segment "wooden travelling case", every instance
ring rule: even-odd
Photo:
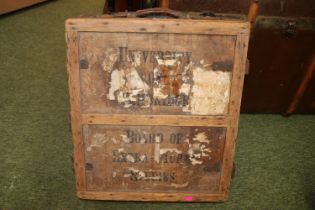
[[[121,13],[112,16],[71,18],[66,21],[67,65],[71,111],[70,111],[77,196],[84,199],[111,200],[204,202],[226,201],[233,167],[233,159],[237,135],[240,106],[246,62],[250,24],[242,20],[216,20],[191,13],[180,13],[168,10],[153,9],[134,13]]]

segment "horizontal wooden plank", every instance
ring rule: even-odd
[[[109,115],[111,114],[82,114],[82,124],[96,124],[119,125],[156,125],[179,126],[205,126],[220,127],[224,127],[229,125],[229,117],[225,116],[194,116],[172,115],[141,115],[115,114]]]
[[[155,193],[133,192],[94,192],[78,191],[77,194],[78,197],[83,199],[102,200],[113,200],[136,201],[161,201],[176,202],[180,201],[185,202],[222,202],[227,200],[227,194],[221,194],[197,193],[177,193],[179,192],[173,193]]]
[[[148,22],[148,19],[132,18],[113,18],[75,18],[66,20],[66,31],[84,31],[107,32],[118,32],[131,33],[135,32],[140,33],[163,33],[186,34],[200,34],[223,35],[236,35],[242,33],[248,33],[250,27],[249,23],[245,21],[219,20],[202,20],[180,19],[150,19]]]

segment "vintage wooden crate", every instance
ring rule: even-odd
[[[165,201],[226,201],[232,171],[234,154],[249,35],[249,24],[243,21],[179,18],[152,19],[116,17],[103,17],[67,19],[66,24],[67,62],[71,111],[71,121],[77,194],[82,199],[114,200]]]

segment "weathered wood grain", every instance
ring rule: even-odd
[[[66,32],[67,54],[67,66],[68,80],[70,103],[70,112],[71,126],[73,145],[73,156],[77,190],[85,190],[85,174],[83,150],[82,128],[80,111],[81,113],[80,104],[80,94],[79,75],[78,68],[79,70],[78,57],[78,47],[77,32]]]
[[[236,141],[240,106],[246,60],[250,23],[239,21],[123,18],[88,18],[70,19],[66,21],[66,30],[69,88],[74,159],[78,197],[86,199],[109,200],[168,201],[223,201],[227,199]],[[174,103],[149,103],[155,97],[159,99],[172,98]],[[185,104],[181,94],[183,90],[188,92]],[[202,108],[193,110],[193,106]]]
[[[156,192],[152,193],[142,192],[98,192],[78,191],[77,194],[78,197],[83,199],[102,200],[117,200],[122,201],[120,200],[129,201],[155,201],[178,202],[221,202],[227,200],[227,194],[220,194],[198,193],[184,193],[178,192],[174,193],[170,193],[164,192],[166,193]]]
[[[223,164],[221,180],[221,189],[224,193],[228,191],[230,181],[233,168],[233,160],[234,156],[237,137],[240,109],[242,93],[244,80],[247,55],[248,44],[249,38],[249,34],[243,34],[238,37],[236,44],[236,48],[235,61],[236,63],[233,71],[232,80],[232,85],[231,89],[232,91],[231,95],[229,111],[231,119],[230,122],[230,126],[227,127],[227,139],[224,152]]]
[[[216,127],[229,126],[230,124],[229,120],[230,120],[229,116],[224,117],[222,116],[196,116],[174,115],[139,115],[135,116],[126,114],[82,114],[81,120],[83,124],[96,124],[131,125],[159,125],[178,126],[176,125],[183,126],[209,126]]]
[[[207,36],[197,35],[175,34],[103,33],[79,32],[79,54],[81,66],[80,71],[82,112],[87,113],[147,114],[220,115],[226,115],[228,110],[231,72],[234,64],[235,36]]]
[[[250,26],[249,22],[244,21],[222,20],[195,20],[187,19],[183,20],[179,19],[174,20],[172,19],[144,19],[134,18],[128,19],[128,21],[124,18],[117,18],[113,19],[107,18],[74,18],[66,20],[66,31],[106,32],[109,33],[115,32],[130,33],[156,33],[161,34],[165,33],[182,34],[197,34],[220,35],[236,35],[245,32],[245,34]]]
[[[199,127],[193,126],[187,127],[171,126],[156,126],[86,125],[84,128],[84,135],[86,175],[86,185],[88,191],[127,191],[157,192],[161,191],[166,192],[209,192],[218,193],[223,149],[225,141],[225,128],[219,127]]]

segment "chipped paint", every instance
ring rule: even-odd
[[[183,188],[188,186],[189,182],[186,182],[182,184],[171,183],[171,187],[178,188]]]
[[[136,102],[137,100],[136,98],[138,94],[142,92],[142,89],[137,89],[139,90],[130,90],[128,93],[120,91],[117,96],[117,99],[118,103],[123,104],[125,108],[128,108],[132,106],[132,103],[130,102]]]
[[[221,71],[214,71],[211,64],[206,64],[203,58],[198,62],[190,62],[185,65],[181,65],[180,57],[182,54],[175,55],[169,58],[161,58],[156,55],[157,66],[154,67],[153,72],[154,84],[150,86],[140,75],[137,69],[141,65],[142,59],[142,55],[140,51],[133,51],[132,58],[127,57],[126,63],[120,65],[119,70],[115,69],[111,72],[110,79],[111,77],[110,85],[107,96],[108,100],[115,100],[125,108],[129,108],[136,105],[146,109],[152,105],[165,105],[165,103],[152,103],[152,100],[165,100],[170,97],[187,96],[187,103],[184,105],[177,104],[174,106],[181,106],[183,112],[187,112],[198,115],[219,115],[227,113],[230,93],[230,86],[231,72]],[[152,93],[152,99],[150,95]]]
[[[155,144],[154,151],[154,159],[158,164],[160,161],[160,144]]]
[[[138,94],[143,94],[147,95],[148,91],[149,91],[149,87],[141,78],[136,69],[132,67],[133,68],[129,69],[131,71],[124,71],[128,73],[125,74],[126,82],[125,86],[124,84],[124,89],[128,90],[126,91],[122,90],[119,92],[119,96],[116,100],[120,103],[124,103],[125,104],[125,108],[132,106],[131,102],[136,102]]]
[[[160,180],[161,178],[161,176],[156,176],[152,177],[145,177],[144,180]]]
[[[141,144],[142,144],[146,143],[146,139],[142,137],[141,136],[140,143]]]
[[[193,62],[190,62],[186,65],[185,65],[183,69],[184,69],[183,73],[182,74],[182,79],[183,83],[190,83],[191,79],[191,77],[190,72],[193,65]]]
[[[159,85],[160,79],[160,75],[161,77],[160,73],[159,68],[155,68],[153,69],[154,83],[155,85]]]
[[[158,99],[165,99],[170,96],[178,96],[179,94],[179,85],[181,82],[181,80],[179,76],[180,74],[180,69],[178,65],[180,64],[176,63],[175,62],[174,66],[160,65],[156,68],[154,70],[154,81],[153,94],[153,98]]]
[[[118,142],[118,140],[114,137],[112,137],[111,140],[114,144],[117,144]]]
[[[206,133],[205,132],[201,132],[201,133],[196,134],[194,138],[193,139],[194,141],[198,141],[202,143],[210,143],[210,141],[211,140],[207,139]]]
[[[120,153],[124,151],[124,148],[119,148],[118,151]]]
[[[192,65],[193,67],[193,62],[188,62],[190,63],[184,66],[184,70],[182,74],[182,82],[183,82],[180,88],[179,92],[187,97],[189,101],[191,91],[192,84],[191,86],[190,82],[191,84],[191,74],[190,76],[191,69]],[[190,112],[190,106],[188,101],[187,105],[183,106],[182,109],[183,112]]]
[[[129,170],[129,171],[135,174],[136,174],[138,179],[145,178],[145,173],[144,172],[139,170],[132,167],[127,169]]]
[[[201,164],[204,162],[202,161],[197,160],[194,158],[190,158],[192,166],[193,165]]]
[[[203,161],[199,159],[202,157],[209,157],[207,158],[211,159],[210,153],[211,153],[209,146],[207,146],[210,142],[210,140],[209,140],[204,132],[199,132],[201,133],[196,134],[193,140],[195,143],[190,143],[189,139],[185,139],[184,142],[188,143],[189,147],[188,151],[189,157],[190,160],[192,165],[202,164],[203,162]],[[198,143],[196,143],[197,140]],[[207,145],[204,144],[206,143]]]
[[[151,134],[149,133],[145,131],[144,130],[143,135],[139,135],[141,136],[140,143],[141,144],[145,144],[147,140],[146,140],[145,136],[147,136]]]
[[[187,95],[189,95],[191,87],[191,85],[189,84],[183,83],[185,84],[182,84],[179,91],[180,91],[180,93]]]
[[[176,148],[164,148],[159,150],[161,151],[159,152],[161,156],[162,155],[168,152],[174,152],[180,154],[183,152],[181,151]]]
[[[119,136],[123,137],[122,138],[122,141],[125,143],[130,143],[131,141],[131,139],[127,137],[128,136],[123,134]]]
[[[145,174],[149,172],[145,172],[134,168],[132,168],[134,167],[128,168],[128,169],[130,173],[129,174],[125,174],[124,177],[129,177],[133,176],[138,180],[161,180],[162,177],[160,176],[145,176],[147,175]]]
[[[126,178],[131,176],[131,174],[129,172],[128,174],[125,174],[122,176]]]
[[[204,145],[202,145],[200,146],[201,156],[204,157],[209,156],[209,159],[211,159],[211,156],[210,158],[209,153],[212,151]]]
[[[198,144],[189,144],[188,155],[189,153],[189,158],[191,162],[192,165],[202,164],[204,162],[200,160],[198,160],[201,156],[201,154],[197,152],[199,152],[198,146],[200,145]]]
[[[144,162],[146,159],[147,158],[146,155],[142,154],[142,156],[141,154],[139,158],[141,162]]]
[[[148,84],[144,81],[143,81],[138,72],[135,68],[131,67],[131,68],[126,70],[125,73],[127,82],[126,84],[126,88],[133,90],[136,89],[143,89],[146,93],[149,89],[149,88]]]
[[[128,55],[127,56],[127,61],[130,62],[132,66],[136,67],[140,66],[141,62],[141,60],[142,52],[140,51],[133,51],[133,53]]]
[[[163,93],[162,91],[163,87],[161,85],[158,87],[154,87],[153,90],[153,97],[157,99],[165,99],[169,96],[168,95]]]
[[[105,55],[105,57],[101,65],[102,65],[103,70],[106,72],[111,72],[114,65],[118,58],[118,50],[115,48],[106,48],[104,53]]]
[[[139,94],[142,94],[146,96],[145,100],[143,100],[147,102],[143,105],[146,106],[150,103],[150,100],[148,96],[149,87],[147,83],[141,78],[138,72],[134,67],[130,67],[123,70],[116,70],[112,71],[111,75],[111,79],[109,91],[107,98],[110,100],[117,100],[118,103],[122,104],[125,108],[129,108],[133,105],[132,102],[135,102],[139,99],[137,98]]]
[[[177,59],[162,59],[158,58],[158,55],[156,58],[158,65],[171,66],[175,66],[177,63]]]
[[[108,99],[111,100],[115,100],[115,96],[114,93],[118,90],[120,89],[125,85],[124,72],[119,70],[113,70],[111,73],[111,78],[109,92],[107,96]]]
[[[126,155],[126,159],[128,163],[129,162],[134,163],[135,162],[135,158],[131,155],[127,154],[129,155]]]
[[[86,150],[89,152],[95,147],[100,147],[104,145],[102,144],[105,144],[108,140],[105,135],[106,134],[97,133],[95,134],[94,134],[92,138],[91,143],[87,148]]]
[[[159,144],[160,143],[162,142],[162,136],[160,135],[156,135],[155,138],[155,143]]]
[[[193,94],[190,100],[190,106],[191,110],[190,110],[192,114],[207,115],[213,115],[224,114],[227,110],[227,106],[229,102],[230,78],[230,72],[225,72],[219,71],[215,72],[211,70],[206,70],[199,67],[193,68],[193,84],[191,92]]]
[[[181,79],[181,74],[180,69],[182,68],[178,65],[170,66],[161,65],[159,66],[160,76],[160,82],[159,86],[162,88],[161,92],[169,96],[178,96],[179,94],[179,89],[182,82]]]

